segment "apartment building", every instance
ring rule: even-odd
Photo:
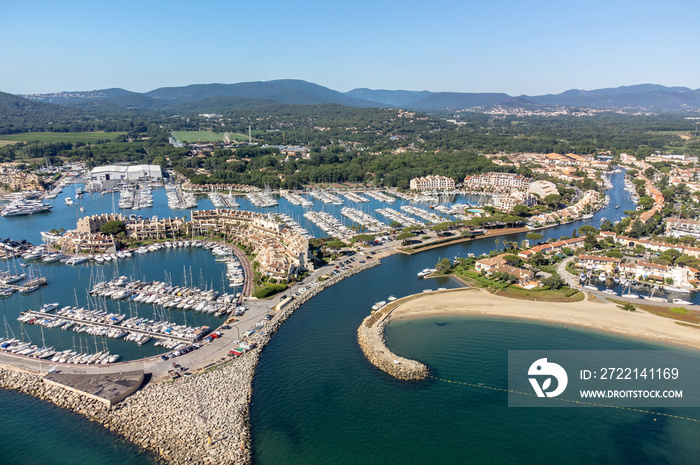
[[[423,191],[442,190],[453,190],[455,187],[455,181],[448,177],[436,175],[430,175],[425,177],[413,178],[410,182],[410,189],[413,190]]]

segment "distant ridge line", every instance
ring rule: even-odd
[[[645,84],[588,90],[573,89],[557,94],[512,96],[508,94],[495,92],[487,93],[416,91],[398,90],[377,90],[362,88],[341,92],[313,83],[296,79],[247,82],[228,84],[219,83],[197,84],[175,87],[163,87],[142,93],[116,88],[81,91],[72,91],[16,96],[30,100],[61,105],[85,104],[147,109],[162,108],[205,102],[215,103],[213,99],[226,99],[233,106],[264,106],[272,103],[298,105],[337,104],[354,107],[374,107],[393,108],[429,112],[443,111],[480,110],[497,107],[516,108],[576,107],[611,110],[683,111],[700,111],[700,90],[676,86],[670,87],[654,84]]]

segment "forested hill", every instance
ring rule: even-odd
[[[300,80],[277,80],[265,82],[252,82],[232,84],[203,84],[180,87],[161,88],[149,92],[144,95],[167,102],[189,102],[215,98],[232,97],[250,99],[259,99],[288,104],[313,104],[334,103],[356,107],[367,107],[376,106],[377,103],[346,95],[319,85]]]
[[[39,127],[43,128],[46,122],[51,121],[58,121],[65,117],[65,109],[59,106],[30,100],[21,97],[6,93],[0,92],[0,134],[19,132],[34,130]]]
[[[144,93],[137,93],[122,89],[109,89],[79,92],[64,92],[26,96],[33,100],[86,107],[94,110],[126,108],[132,110],[172,110],[183,105],[194,104],[199,111],[206,112],[233,110],[237,108],[268,107],[273,102],[280,104],[307,105],[334,103],[352,107],[371,107],[400,108],[418,111],[435,112],[469,110],[482,111],[497,107],[546,110],[556,107],[567,107],[633,111],[666,112],[700,111],[700,89],[695,90],[684,87],[671,87],[649,84],[592,90],[570,90],[559,94],[510,96],[504,93],[479,93],[357,89],[343,93],[307,81],[286,79],[263,82],[251,82],[231,84],[199,84],[180,87],[164,87]]]

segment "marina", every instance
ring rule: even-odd
[[[190,209],[197,208],[197,201],[193,193],[183,191],[180,186],[166,185],[166,190],[169,209]]]
[[[337,286],[325,292],[307,304],[304,308],[317,311],[301,312],[295,319],[295,324],[302,320],[303,334],[295,337],[295,341],[307,341],[321,335],[333,335],[340,338],[347,332],[338,328],[340,325],[357,326],[357,308],[366,305],[360,312],[365,315],[372,304],[381,302],[389,292],[399,295],[420,292],[427,289],[427,283],[415,277],[416,271],[435,264],[439,255],[449,256],[465,253],[465,249],[478,256],[492,246],[485,241],[475,241],[464,245],[456,245],[418,255],[414,257],[395,256],[390,258],[385,265],[357,278],[371,288],[376,287],[376,283],[381,283],[381,297],[375,293],[361,296],[359,300],[349,298],[354,292],[351,286]],[[105,274],[111,274],[114,270],[106,267],[127,267],[131,270],[114,276],[133,275],[135,279],[143,279],[145,268],[150,266],[150,273],[153,277],[157,272],[162,279],[163,269],[176,270],[182,269],[182,260],[178,263],[168,262],[165,258],[182,254],[189,260],[194,260],[195,266],[205,266],[206,258],[220,267],[216,269],[205,270],[203,281],[220,281],[221,267],[225,267],[225,262],[215,262],[209,253],[205,253],[204,247],[164,247],[145,254],[135,254],[133,260],[104,263]],[[262,462],[275,463],[275,459],[269,460],[270,454],[277,458],[280,453],[289,458],[289,451],[285,452],[266,442],[265,431],[270,423],[260,419],[261,411],[261,404],[267,396],[269,388],[279,381],[272,382],[271,375],[278,381],[280,372],[274,361],[283,340],[275,338],[265,353],[264,364],[258,369],[259,383],[256,388],[252,410],[254,430],[255,446],[256,450],[266,450],[269,458],[259,458]],[[52,271],[52,279],[56,279],[55,272],[59,269],[74,270],[71,276],[63,278],[61,282],[77,281],[75,273],[82,273],[82,282],[87,282],[89,273],[95,266],[60,267],[62,266],[40,265]],[[349,364],[355,378],[360,380],[364,376],[369,376],[367,388],[376,389],[376,375],[366,369],[366,363],[357,364],[351,361]],[[289,349],[282,350],[284,354],[279,360],[284,364],[302,363],[298,358],[306,353],[307,347],[300,347],[295,343],[293,349],[296,357],[289,357]],[[303,410],[309,411],[311,404],[306,399],[315,398],[317,403],[319,394],[313,385],[308,393],[304,393]],[[544,237],[556,237],[556,234],[563,234],[572,227],[568,225],[564,227],[543,230]],[[119,339],[110,340],[110,346],[121,343],[125,347],[129,344],[140,349],[154,346],[148,343],[142,347],[125,340],[127,335]],[[338,353],[329,353],[322,356],[324,363],[339,363]],[[344,447],[342,442],[337,442],[338,438],[325,436],[324,440],[332,444],[335,449]],[[452,287],[451,281],[446,278],[437,278],[439,284],[433,286]],[[201,312],[172,312],[173,315],[201,316]],[[508,236],[509,240],[523,240],[524,234]],[[297,415],[299,408],[283,404]],[[288,332],[296,329],[294,324],[289,327],[285,326],[283,331]],[[109,299],[113,302],[124,304],[128,299],[119,300]],[[332,306],[331,304],[339,299],[348,300]],[[38,305],[21,305],[26,308],[38,308]],[[281,405],[279,399],[271,403],[277,406]],[[50,301],[65,301],[65,299],[54,298]],[[432,327],[443,328],[431,322]],[[201,256],[205,261],[195,261]],[[32,330],[32,326],[26,327],[27,331]],[[386,277],[392,278],[384,284]],[[65,334],[76,334],[65,330]],[[246,361],[245,357],[236,360]],[[388,333],[386,338],[390,338],[392,334]],[[342,354],[349,353],[343,349]],[[452,340],[449,346],[454,347]],[[329,427],[324,424],[324,430]],[[407,277],[413,276],[412,281]],[[122,353],[121,347],[117,352]],[[360,366],[362,371],[357,372]],[[307,350],[313,350],[311,346]],[[405,352],[410,356],[411,352]]]
[[[138,280],[130,280],[124,275],[113,280],[100,282],[95,285],[90,291],[91,295],[117,300],[126,299],[133,302],[159,306],[170,309],[193,310],[208,313],[213,313],[217,316],[233,313],[236,309],[235,296],[227,294],[222,294],[212,289],[205,291],[192,287],[168,285],[164,282],[142,282]],[[236,277],[241,280],[234,287],[242,287],[244,279],[242,268],[239,263],[236,268],[227,265],[227,274],[233,274],[232,269],[240,269],[240,274]],[[227,258],[227,264],[237,263],[236,258]],[[228,277],[233,280],[233,276]]]
[[[208,194],[209,199],[216,208],[236,208],[240,207],[239,203],[236,201],[235,197],[230,191],[228,195],[224,195],[219,192],[215,191],[210,191]]]
[[[292,204],[292,205],[309,207],[313,206],[313,202],[306,199],[303,195],[299,194],[289,191],[290,192],[285,192],[281,193],[281,198],[283,198]]]
[[[274,198],[271,191],[266,190],[264,191],[255,191],[249,192],[245,195],[248,199],[254,206],[262,208],[269,208],[274,207],[278,205],[278,201]]]
[[[325,204],[338,205],[342,205],[344,204],[343,200],[339,197],[327,191],[321,190],[312,190],[310,193],[311,196],[316,199],[319,200]]]
[[[77,333],[85,333],[92,336],[103,336],[115,339],[124,338],[130,334],[144,335],[153,338],[187,344],[198,341],[210,332],[209,327],[189,327],[182,325],[176,325],[167,321],[160,321],[134,317],[126,319],[126,315],[66,306],[57,311],[55,316],[42,312],[38,312],[29,310],[21,313],[17,320],[25,324],[42,326],[51,329],[55,328],[67,330],[72,330]]]

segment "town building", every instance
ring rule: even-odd
[[[558,195],[559,192],[555,184],[549,181],[541,180],[530,182],[527,191],[528,193],[537,195],[540,199],[544,199],[547,195]]]
[[[99,215],[93,215],[80,218],[77,222],[76,231],[80,233],[95,233],[99,232],[102,226],[109,221],[119,221],[124,222],[125,218],[120,214],[103,214]]]
[[[472,191],[504,192],[510,190],[526,190],[532,179],[527,177],[513,173],[488,172],[482,174],[465,177],[463,186],[465,190]]]
[[[413,178],[410,182],[410,189],[413,190],[423,191],[442,190],[453,190],[455,187],[455,181],[448,177],[437,175],[430,175],[425,177]]]
[[[169,218],[160,219],[154,218],[152,219],[143,219],[139,221],[131,221],[126,224],[127,237],[137,240],[154,239],[159,239],[172,238],[180,236],[186,232],[186,220],[178,218],[173,219]]]
[[[308,239],[295,230],[288,228],[265,215],[254,212],[225,209],[192,211],[191,229],[195,235],[205,235],[213,232],[223,234],[228,239],[234,239],[246,245],[253,247],[256,255],[255,260],[259,265],[259,270],[263,273],[278,280],[287,279],[290,275],[298,272],[305,268],[312,269],[312,263],[306,261],[308,250]]]
[[[521,205],[531,206],[535,204],[535,199],[531,196],[521,191],[513,191],[509,194],[505,195],[496,195],[493,199],[493,206],[498,209],[504,212],[511,212],[516,205]]]
[[[535,273],[530,270],[513,266],[506,263],[505,257],[506,253],[498,256],[481,259],[475,262],[475,270],[487,276],[491,276],[495,273],[500,272],[515,276],[517,284],[525,285],[535,279]]]
[[[700,238],[700,220],[696,220],[675,218],[670,218],[666,220],[666,225],[665,236],[676,237],[690,236],[696,238]]]
[[[76,230],[72,230],[65,233],[58,242],[62,251],[67,252],[78,253],[82,252],[87,253],[113,253],[117,251],[117,244],[112,236],[99,233],[80,232]]]

